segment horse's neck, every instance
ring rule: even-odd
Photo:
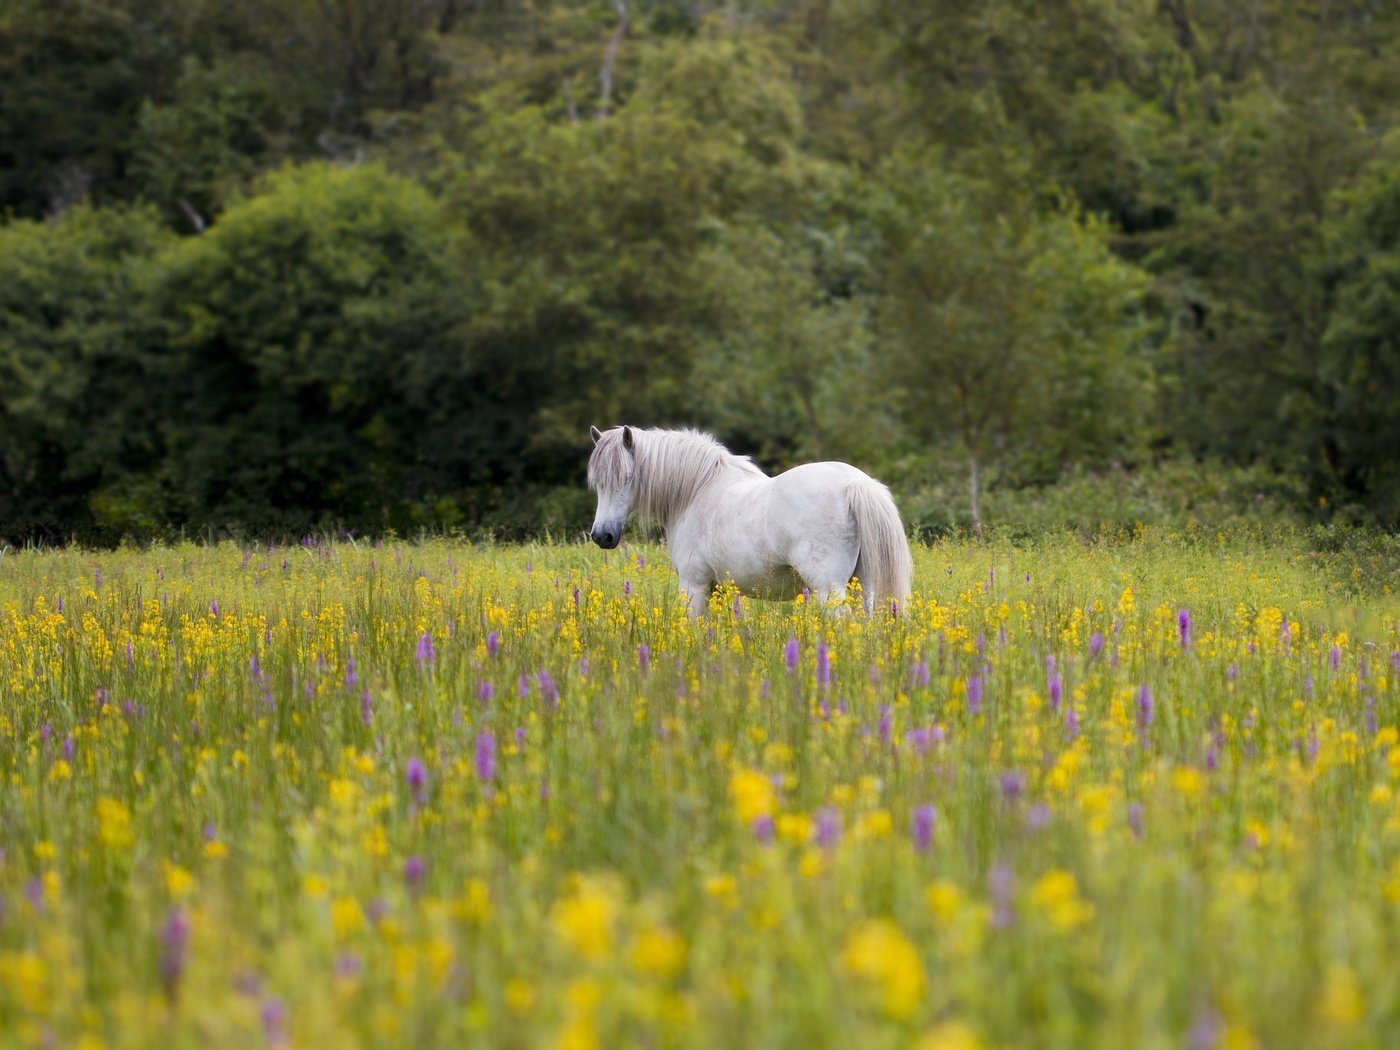
[[[718,464],[699,468],[686,476],[669,479],[666,485],[657,489],[653,506],[647,508],[651,515],[666,531],[698,501],[746,480],[760,479],[765,476],[748,461],[734,456],[726,451],[721,451]]]

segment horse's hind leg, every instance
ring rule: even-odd
[[[853,544],[848,547],[844,545],[819,549],[814,546],[808,549],[793,567],[824,608],[834,599],[843,596],[854,571],[857,560],[858,551]]]

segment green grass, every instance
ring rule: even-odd
[[[0,561],[0,828],[0,1044],[115,1046],[367,1045],[936,1046],[1181,1047],[1191,1033],[1216,1046],[1389,1046],[1400,1031],[1400,670],[1400,633],[1384,537],[1241,528],[1223,535],[1192,530],[1118,538],[941,543],[916,550],[917,596],[894,623],[716,595],[704,621],[685,619],[664,550],[448,543],[7,553]],[[912,831],[923,806],[935,814],[927,850]]]

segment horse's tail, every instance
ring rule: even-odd
[[[890,602],[902,603],[912,591],[912,555],[899,512],[886,486],[872,479],[850,486],[849,500],[857,531],[859,554],[854,572],[861,584],[865,608],[869,612]]]

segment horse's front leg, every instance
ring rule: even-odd
[[[681,578],[680,583],[680,591],[683,600],[686,604],[687,613],[692,621],[699,619],[707,607],[710,588],[707,584],[699,580]]]

